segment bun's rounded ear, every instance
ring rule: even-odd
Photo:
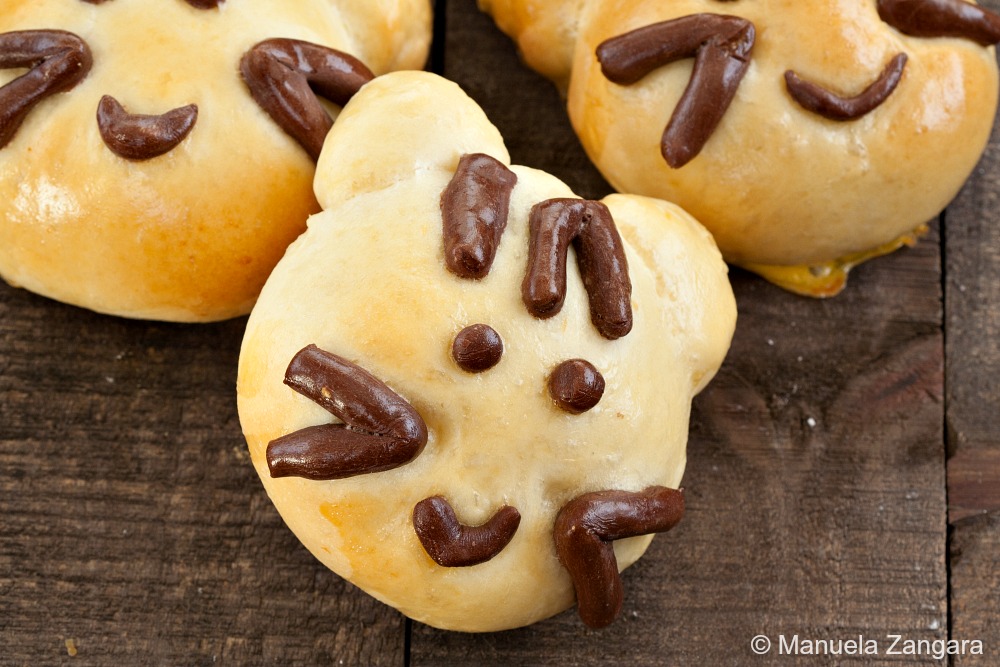
[[[583,0],[478,0],[479,8],[491,15],[500,29],[517,43],[521,57],[531,67],[554,82],[564,95],[569,83],[574,51],[579,35],[579,27],[585,8]]]
[[[357,195],[384,189],[413,177],[415,173],[438,170],[453,174],[462,155],[469,153],[486,153],[508,166],[510,158],[499,131],[490,123],[482,109],[455,84],[431,73],[416,71],[405,71],[383,75],[364,85],[345,107],[328,135],[318,163],[314,186],[317,198],[324,209]]]
[[[359,51],[364,53],[363,62],[377,74],[390,71],[409,69],[420,69],[426,63],[431,40],[431,0],[335,0],[335,4],[349,32],[354,36]]]
[[[662,323],[667,336],[680,331],[690,343],[688,352],[694,391],[699,392],[712,378],[728,353],[736,322],[736,304],[728,276],[728,268],[708,231],[682,208],[666,201],[633,195],[611,194],[602,201],[609,207],[625,244],[635,253],[630,259],[631,271],[644,270],[652,272],[655,278],[658,296],[671,304],[664,312],[671,321]]]

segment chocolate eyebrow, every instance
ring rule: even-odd
[[[613,340],[626,336],[632,328],[631,285],[624,248],[609,209],[601,202],[572,199],[550,199],[534,205],[530,214],[529,265],[522,283],[522,298],[529,312],[537,318],[546,319],[560,313],[566,294],[566,269],[568,248],[571,242],[576,252],[578,265],[590,302],[591,320],[603,337]]]
[[[865,115],[884,103],[896,88],[902,76],[907,60],[906,54],[898,53],[888,64],[877,79],[860,94],[851,98],[842,97],[814,83],[803,80],[798,74],[791,70],[785,72],[786,85],[790,94],[797,103],[807,110],[835,121],[855,120]]]
[[[1000,43],[1000,16],[986,8],[959,0],[878,0],[877,7],[879,14],[883,21],[905,34],[920,37],[954,37],[970,39],[984,46]]]
[[[92,66],[92,55],[86,43],[75,34],[57,30],[11,31],[0,35],[0,69],[31,67],[28,72],[0,87],[0,149],[10,141],[30,111],[48,96],[70,90],[86,77]]]
[[[416,534],[428,555],[438,564],[447,567],[461,567],[477,565],[487,561],[499,554],[509,543],[518,529],[521,517],[519,511],[511,506],[503,506],[482,526],[467,526],[460,523],[453,509],[446,499],[441,496],[432,496],[421,501],[413,508],[413,523]]]
[[[517,175],[493,157],[479,153],[462,155],[455,174],[442,194],[441,203],[446,266],[454,274],[465,279],[481,279],[489,273],[508,220],[511,193],[517,181]]]
[[[622,85],[633,84],[660,67],[680,59],[696,57],[691,78],[674,111],[662,137],[661,152],[671,168],[680,168],[698,155],[717,127],[732,101],[749,65],[751,52],[755,42],[755,29],[752,23],[741,17],[717,14],[701,13],[646,26],[607,40],[598,46],[596,53],[606,79]]]
[[[374,78],[372,72],[359,60],[348,54],[323,46],[299,40],[276,38],[260,42],[247,51],[240,63],[241,74],[254,100],[281,128],[301,145],[314,160],[318,159],[326,136],[334,123],[316,98],[317,94],[342,107],[366,83]]]
[[[193,104],[173,109],[161,115],[143,115],[129,114],[115,98],[106,94],[100,101],[97,113],[97,122],[102,139],[112,152],[124,158],[132,160],[146,160],[163,154],[175,148],[189,133],[194,127],[198,114],[198,107]]]
[[[670,530],[680,521],[684,512],[683,491],[653,485],[641,492],[610,490],[584,494],[567,503],[556,517],[554,533],[557,556],[570,575],[576,592],[579,616],[586,625],[594,629],[608,626],[620,613],[624,597],[623,589],[612,544],[614,540]]]
[[[286,372],[285,384],[313,401],[340,419],[345,424],[328,424],[305,428],[269,442],[266,453],[267,463],[272,477],[296,476],[314,480],[331,480],[388,470],[406,464],[420,453],[429,437],[425,423],[413,406],[364,369],[334,354],[310,344],[294,356]]]

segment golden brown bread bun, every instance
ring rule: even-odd
[[[707,231],[675,205],[643,197],[613,195],[598,203],[576,199],[567,186],[546,173],[510,164],[502,139],[480,110],[457,86],[429,73],[402,72],[379,77],[351,100],[329,135],[318,167],[316,190],[323,209],[276,267],[251,315],[240,358],[238,389],[240,418],[257,471],[283,519],[318,559],[353,583],[419,621],[443,628],[484,632],[525,625],[566,609],[574,600],[572,569],[596,549],[612,569],[592,576],[614,588],[618,570],[636,561],[651,541],[645,533],[670,528],[684,509],[680,492],[691,398],[710,380],[724,359],[735,325],[735,306],[724,263]],[[545,269],[561,255],[543,252],[548,235],[529,231],[529,215],[542,230],[581,225],[568,253],[561,309],[529,289],[559,282]],[[602,591],[582,591],[581,615],[592,626],[610,622],[616,612]],[[616,541],[586,522],[599,515],[630,538]]]
[[[874,0],[844,2],[678,0],[670,2],[643,0],[541,2],[537,0],[478,0],[519,46],[526,63],[555,80],[566,91],[570,118],[588,154],[615,189],[669,199],[689,211],[712,231],[727,261],[754,269],[787,287],[818,296],[837,292],[852,264],[912,241],[912,234],[945,207],[971,172],[988,139],[997,103],[997,69],[993,44],[1000,38],[1000,19],[959,0]],[[703,63],[696,93],[686,94],[698,52]],[[670,139],[663,139],[668,124],[674,125]]]
[[[272,0],[6,0],[0,18],[0,158],[0,273],[8,282],[65,302],[121,316],[183,321],[214,321],[248,312],[270,270],[318,207],[311,189],[315,163],[308,150],[254,100],[242,61],[255,45],[277,38],[306,41],[356,57],[375,73],[422,66],[430,39],[430,9],[428,0],[336,0],[284,2]],[[272,42],[249,77],[266,92],[268,70],[291,78],[302,62],[320,63],[324,57],[350,61],[295,42]],[[313,145],[325,129],[311,126]],[[165,116],[155,121],[135,116]]]

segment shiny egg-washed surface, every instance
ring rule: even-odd
[[[727,260],[744,267],[766,267],[766,276],[794,275],[774,281],[814,296],[830,296],[843,286],[846,272],[838,268],[836,279],[803,286],[804,275],[876,256],[940,213],[972,171],[987,141],[997,105],[998,73],[993,45],[1000,39],[1000,17],[965,0],[867,0],[855,2],[780,0],[683,0],[667,3],[650,0],[479,0],[479,4],[518,45],[526,63],[552,79],[566,95],[571,123],[592,160],[616,190],[660,197],[681,204],[711,231]]]
[[[426,0],[388,0],[379,4],[357,0],[102,0],[7,0],[0,15],[0,239],[0,275],[8,282],[56,299],[106,313],[138,318],[189,321],[218,320],[248,312],[270,270],[318,206],[311,188],[315,159],[338,108],[374,73],[423,66],[430,38],[430,3]]]

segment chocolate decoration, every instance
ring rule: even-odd
[[[596,54],[605,76],[614,83],[629,85],[635,83],[654,70],[680,59],[695,57],[695,62],[691,78],[676,107],[662,137],[661,151],[668,165],[677,170],[698,155],[717,127],[732,101],[749,65],[751,52],[755,41],[755,26],[744,18],[726,15],[702,13],[650,25],[607,40],[598,46]]]
[[[489,273],[508,220],[510,197],[517,180],[516,175],[499,161],[485,154],[466,154],[461,157],[457,170],[442,195],[441,202],[444,230],[445,259],[448,270],[462,278],[481,279]]]
[[[147,160],[163,154],[175,148],[189,133],[193,128],[197,119],[198,107],[193,104],[177,108],[160,115],[135,115],[127,113],[120,103],[112,96],[106,95],[100,100],[97,113],[97,122],[102,139],[113,153],[130,160]]]
[[[224,2],[226,0],[184,0],[191,6],[198,9],[214,9]],[[82,0],[85,2],[91,4],[102,4],[108,0]]]
[[[433,496],[421,501],[414,507],[413,516],[414,529],[427,554],[438,564],[445,567],[463,567],[476,565],[490,560],[502,551],[512,539],[520,523],[520,512],[512,506],[503,506],[482,526],[465,526],[459,522],[454,511],[446,499],[440,496]]]
[[[456,337],[452,346],[452,355],[458,365],[464,370],[471,373],[477,373],[485,371],[496,365],[500,360],[504,350],[503,341],[497,332],[486,324],[476,324],[463,329]]]
[[[568,246],[572,243],[576,252],[579,269],[590,300],[591,320],[603,337],[613,340],[627,335],[632,328],[631,285],[623,245],[610,212],[604,203],[577,199],[549,199],[533,206],[530,215],[529,266],[522,284],[522,298],[529,312],[540,319],[552,317],[561,310],[566,294],[566,267]]]
[[[243,57],[240,65],[242,77],[248,86],[253,98],[272,119],[304,148],[314,160],[318,159],[326,136],[334,123],[315,96],[321,96],[334,103],[342,106],[366,83],[375,77],[370,70],[359,60],[345,53],[319,45],[292,39],[278,38],[263,41],[251,48]]]
[[[789,93],[798,104],[807,110],[835,121],[845,121],[858,119],[881,105],[893,93],[901,79],[907,60],[906,54],[898,53],[884,69],[877,80],[870,85],[859,95],[848,98],[842,97],[816,84],[804,80],[792,70],[785,71],[786,85]]]
[[[877,6],[880,17],[887,23],[901,32],[912,36],[933,38],[938,37],[953,37],[969,39],[985,46],[1000,43],[1000,16],[982,7],[960,0],[878,0]]]
[[[269,442],[266,455],[271,477],[297,476],[313,480],[331,480],[392,469],[409,462],[421,452],[429,437],[424,421],[411,405],[382,382],[360,367],[338,356],[310,344],[294,356],[286,372],[285,384],[313,401],[340,419],[345,424],[328,424],[306,428]]]
[[[683,491],[653,485],[639,493],[613,490],[590,493],[578,497],[564,506],[556,517],[554,533],[557,556],[570,575],[576,592],[579,616],[586,625],[594,629],[608,626],[621,612],[624,594],[612,542],[619,539],[667,531],[679,522],[684,512]]]
[[[30,111],[47,97],[71,89],[84,79],[92,66],[92,57],[89,47],[80,37],[68,32],[56,30],[11,31],[0,35],[0,69],[19,68],[31,68],[28,72],[0,87],[0,149],[10,141]]]
[[[548,385],[549,393],[559,407],[565,411],[575,414],[580,414],[589,410],[598,404],[602,397],[605,387],[605,381],[602,375],[591,363],[580,358],[561,362],[549,376]]]

